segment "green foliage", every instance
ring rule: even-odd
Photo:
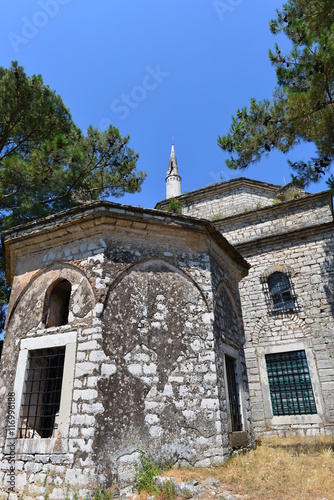
[[[151,457],[149,455],[142,452],[140,456],[140,462],[134,464],[135,468],[135,475],[134,480],[135,486],[139,493],[142,491],[146,491],[152,494],[156,494],[160,491],[154,480],[156,476],[159,476],[163,470],[162,460],[160,457],[158,461],[156,461]]]
[[[296,188],[291,187],[286,190],[282,192],[277,195],[277,199],[281,200],[282,201],[290,201],[298,198],[301,196],[301,192],[300,190]]]
[[[114,492],[112,488],[107,490],[97,488],[92,499],[93,500],[113,500],[114,496]]]
[[[165,483],[164,484],[160,491],[160,495],[159,495],[162,500],[174,500],[177,496],[176,488],[174,482],[170,480]]]
[[[122,137],[117,128],[110,126],[104,133],[90,126],[84,135],[73,122],[70,114],[60,98],[44,84],[41,76],[28,77],[18,64],[13,62],[9,69],[0,68],[0,218],[3,229],[35,218],[44,216],[85,202],[139,191],[146,174],[136,171],[137,154],[128,146],[129,137]]]
[[[164,209],[164,211],[170,212],[178,214],[182,214],[182,205],[180,201],[175,198],[171,198],[168,204]]]
[[[221,219],[223,217],[221,213],[216,213],[218,214],[214,214],[211,219],[212,222],[217,221]]]
[[[173,486],[175,492],[175,485],[171,486],[165,484],[163,488],[159,488],[154,479],[161,474],[164,470],[168,469],[172,466],[172,462],[169,460],[164,460],[161,456],[156,460],[147,453],[140,452],[140,462],[134,464],[135,470],[134,483],[138,492],[145,491],[152,494],[167,495],[173,495]],[[174,498],[173,496],[164,496],[161,498]],[[172,481],[168,481],[169,484]]]
[[[334,159],[334,5],[332,0],[288,0],[283,6],[281,11],[277,10],[277,18],[271,21],[270,28],[273,34],[284,33],[292,42],[292,51],[284,55],[276,43],[275,52],[269,51],[269,58],[276,69],[277,87],[274,91],[272,101],[251,99],[249,106],[238,109],[234,117],[228,135],[218,137],[218,145],[232,155],[225,162],[230,169],[243,169],[256,162],[264,155],[268,155],[275,148],[286,154],[298,143],[313,143],[316,147],[316,156],[307,161],[288,162],[296,174],[292,176],[295,183],[301,186],[306,186],[311,182],[316,182],[329,171]],[[334,179],[332,175],[328,182],[334,186]]]
[[[44,83],[40,75],[29,77],[17,63],[13,62],[8,69],[0,67],[0,226],[1,230],[87,202],[105,198],[109,196],[121,196],[126,192],[133,193],[139,191],[146,174],[136,170],[138,155],[128,145],[129,137],[122,137],[117,128],[110,126],[104,133],[90,126],[84,135],[73,121],[61,98]],[[3,265],[0,270],[0,308],[7,301]]]

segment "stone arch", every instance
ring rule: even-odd
[[[280,272],[284,274],[290,275],[292,277],[297,273],[289,266],[285,264],[281,264],[277,263],[277,264],[271,266],[267,268],[261,273],[260,278],[265,279],[269,277],[272,274],[276,272]]]
[[[188,399],[193,401],[193,394],[188,394],[187,379],[194,375],[190,365],[198,361],[201,352],[211,352],[212,346],[212,316],[209,312],[200,287],[186,274],[165,260],[159,259],[150,259],[131,266],[121,273],[112,284],[108,293],[103,312],[103,349],[111,368],[106,370],[110,374],[97,383],[104,411],[97,416],[97,432],[94,443],[97,464],[101,463],[110,470],[116,470],[115,456],[130,455],[140,448],[154,452],[154,443],[161,449],[169,446],[169,452],[178,454],[181,429],[185,424],[183,409],[187,407],[188,402],[182,391],[186,391]],[[194,424],[214,432],[210,422]],[[202,365],[211,361],[201,361]]]
[[[273,317],[268,315],[258,320],[254,328],[250,334],[250,340],[253,347],[258,346],[261,342],[262,337],[268,341],[268,336],[267,332],[271,332],[272,335],[277,329],[275,322],[277,321],[277,317]],[[312,331],[310,327],[306,324],[304,320],[298,317],[298,315],[291,313],[279,318],[282,324],[283,329],[288,328],[288,331],[291,331],[286,340],[295,340],[294,332],[297,330],[303,333],[303,338],[312,338]],[[273,341],[275,340],[273,337]]]
[[[96,301],[94,290],[88,278],[82,269],[72,264],[70,263],[55,263],[36,273],[30,281],[21,292],[15,302],[11,310],[7,323],[7,327],[12,327],[15,323],[15,328],[19,331],[26,332],[39,325],[44,327],[45,315],[45,304],[48,294],[56,283],[62,280],[67,280],[71,285],[71,295],[69,305],[69,322],[86,316],[93,311]]]
[[[209,310],[208,302],[202,290],[196,281],[187,273],[178,267],[169,262],[168,260],[160,258],[156,259],[149,258],[133,264],[129,265],[126,269],[121,271],[110,285],[104,304],[104,309],[110,295],[115,287],[119,284],[121,280],[125,278],[128,274],[137,269],[140,270],[140,269],[144,270],[149,268],[151,266],[164,266],[172,272],[175,272],[194,285],[197,289],[206,305],[207,309]]]

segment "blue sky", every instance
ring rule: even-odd
[[[140,194],[126,195],[117,201],[151,208],[165,196],[165,179],[173,134],[183,193],[219,181],[244,176],[279,184],[290,181],[290,173],[285,156],[274,153],[246,171],[230,171],[225,165],[225,154],[217,147],[217,137],[228,132],[231,119],[237,108],[248,104],[250,98],[270,98],[275,84],[275,74],[266,55],[277,39],[269,31],[268,23],[283,2],[262,0],[82,0],[12,0],[3,4],[0,22],[0,66],[8,67],[12,59],[18,61],[30,76],[35,73],[41,74],[45,82],[61,96],[71,112],[76,123],[84,130],[90,125],[104,129],[111,123],[119,128],[122,135],[131,135],[130,145],[141,155],[137,167],[148,172]],[[288,157],[306,159],[311,155],[311,147],[301,146]],[[312,193],[327,187],[323,183],[310,187]],[[281,44],[286,46],[285,39],[278,39]]]

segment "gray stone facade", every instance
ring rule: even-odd
[[[309,435],[334,432],[334,310],[333,213],[332,198],[329,191],[313,195],[294,190],[291,186],[282,187],[241,178],[213,185],[178,197],[184,213],[213,221],[214,226],[241,252],[251,266],[249,273],[240,283],[240,291],[246,340],[246,360],[251,398],[252,415],[255,432],[257,436]],[[273,355],[279,360],[285,355],[294,357],[299,352],[306,360],[316,409],[286,409],[284,416],[275,408],[274,391],[270,385],[268,366],[268,356]],[[291,288],[289,292],[294,307],[286,310],[273,310],[273,298],[268,291],[268,278],[274,275],[286,276]],[[292,376],[296,398],[302,400],[297,391],[305,390],[297,386],[298,376]],[[294,397],[281,392],[282,405]],[[282,368],[281,378],[287,375]],[[164,201],[158,205],[164,209]]]
[[[3,235],[7,277],[12,286],[0,372],[0,457],[1,461],[0,498],[6,498],[11,489],[9,484],[11,443],[15,441],[15,493],[18,498],[71,498],[76,492],[81,498],[96,486],[111,487],[116,483],[123,496],[131,488],[135,462],[140,460],[141,452],[176,463],[203,466],[220,464],[229,457],[234,447],[252,447],[253,443],[249,393],[244,350],[244,336],[238,282],[247,274],[249,265],[209,222],[108,203],[94,203],[8,232]],[[60,402],[51,435],[45,437],[42,424],[38,428],[29,417],[32,399],[41,405],[28,382],[34,375],[31,361],[36,353],[49,359],[58,348],[64,354]],[[233,361],[239,415],[232,415],[231,396],[228,392],[226,358]],[[69,286],[68,317],[59,316],[59,302]],[[43,402],[49,393],[43,380],[36,393],[43,393]],[[236,431],[233,425],[235,416],[241,421]],[[61,290],[54,300],[54,290]]]

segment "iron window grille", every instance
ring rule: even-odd
[[[65,352],[65,347],[55,347],[57,348],[40,349],[29,352],[25,382],[25,387],[20,415],[19,438],[50,438],[57,427],[57,417],[59,410],[63,375]]]
[[[268,309],[271,314],[281,314],[285,312],[297,312],[298,306],[294,289],[290,273],[274,272],[268,276],[262,277],[262,284]]]
[[[317,414],[317,410],[311,382],[305,351],[297,351],[275,354],[269,354],[265,356],[267,368],[271,398],[273,412],[273,416]]]
[[[231,422],[232,432],[242,431],[242,421],[240,404],[239,399],[239,393],[237,381],[236,376],[236,360],[228,355],[225,355],[225,362],[227,379],[228,391],[228,396]]]

